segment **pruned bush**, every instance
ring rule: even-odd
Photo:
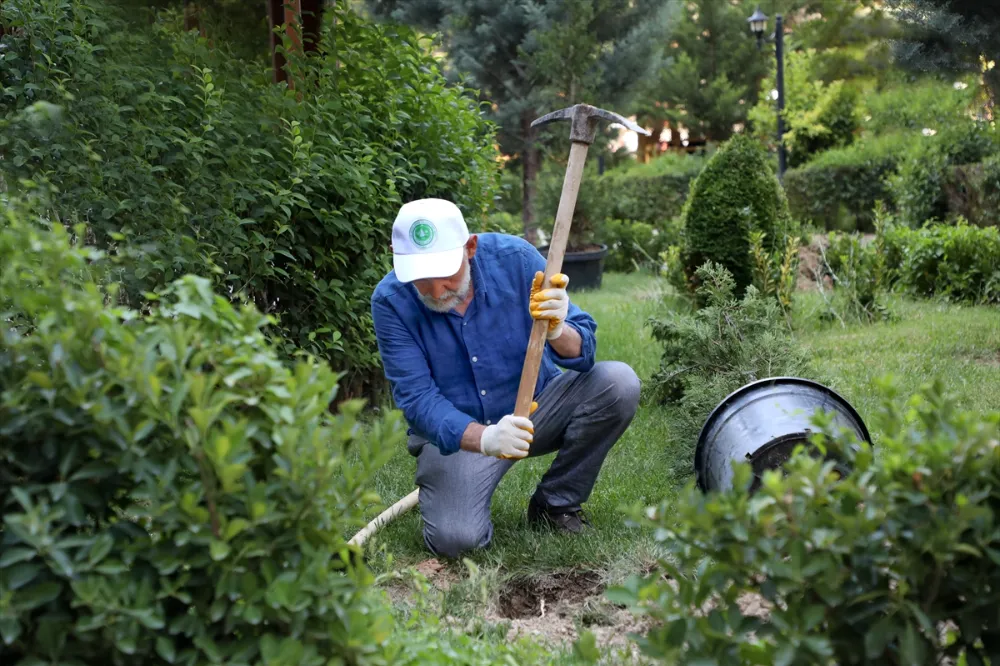
[[[362,524],[362,511],[377,498],[368,491],[370,475],[404,439],[404,429],[396,414],[359,429],[357,400],[330,411],[339,378],[327,365],[308,358],[285,365],[262,331],[271,320],[250,304],[234,307],[203,278],[184,275],[160,291],[149,314],[114,306],[115,293],[94,280],[115,270],[94,247],[74,247],[61,224],[30,223],[8,211],[0,227],[0,509],[0,662],[7,664],[262,663],[275,664],[376,663],[392,632],[392,615],[369,595],[370,573],[351,559],[345,540]]]
[[[689,281],[695,283],[697,269],[708,261],[720,264],[732,274],[737,294],[741,294],[752,283],[751,232],[763,232],[767,251],[771,252],[784,247],[787,235],[792,232],[792,224],[784,192],[759,145],[748,135],[737,135],[716,152],[693,183],[683,211],[684,235],[684,265]]]
[[[656,621],[655,628],[640,640],[645,654],[664,663],[771,664],[980,664],[1000,658],[1000,626],[996,596],[1000,581],[1000,413],[978,415],[960,412],[937,382],[903,403],[894,387],[886,388],[884,406],[871,420],[877,450],[834,427],[828,417],[816,414],[811,445],[832,459],[799,453],[778,470],[765,473],[761,487],[752,495],[747,492],[754,477],[747,462],[738,462],[732,491],[704,493],[691,484],[679,495],[634,516],[637,523],[650,529],[663,553],[657,568],[647,577],[635,577],[608,595]]]
[[[897,226],[886,232],[885,245],[890,278],[895,287],[911,295],[922,297],[942,297],[954,301],[978,304],[1000,304],[1000,230],[995,227],[974,227],[959,219],[955,225],[930,225],[920,229],[912,229]]]
[[[948,216],[948,202],[946,184],[953,166],[976,163],[991,155],[1000,152],[1000,134],[983,123],[966,120],[942,128],[932,136],[919,136],[900,165],[898,172],[890,179],[893,195],[901,220],[913,227],[918,227],[930,220],[945,220]]]
[[[389,269],[389,228],[401,201],[437,195],[454,200],[472,219],[488,210],[496,166],[490,125],[483,122],[477,101],[462,88],[449,86],[417,34],[405,27],[369,22],[340,2],[324,13],[323,41],[337,46],[305,60],[289,56],[295,90],[273,83],[267,69],[235,57],[217,34],[207,40],[181,30],[179,14],[139,15],[102,0],[72,0],[50,3],[10,0],[0,4],[5,93],[0,99],[0,175],[9,188],[20,191],[22,178],[55,187],[47,207],[58,219],[87,221],[98,247],[113,249],[119,232],[148,250],[142,265],[123,266],[121,280],[131,302],[189,272],[207,277],[220,293],[245,296],[278,321],[271,330],[287,355],[304,349],[347,373],[341,387],[353,396],[382,381],[369,308],[370,291]]]
[[[779,303],[775,298],[762,295],[752,284],[739,299],[735,294],[736,285],[731,275],[720,265],[708,263],[697,270],[698,292],[705,306],[690,313],[672,311],[648,322],[653,337],[664,346],[660,368],[647,383],[646,396],[650,401],[678,406],[677,418],[672,419],[671,437],[680,444],[681,451],[674,470],[684,474],[692,473],[693,453],[699,431],[710,413],[726,395],[752,381],[778,375],[801,375],[809,370],[806,358],[792,340]]]
[[[899,166],[911,144],[919,137],[895,134],[857,142],[849,147],[821,153],[817,158],[798,168],[787,171],[783,182],[787,195],[791,213],[795,218],[829,230],[870,232],[874,230],[876,202],[882,201],[892,208],[894,204],[888,179],[898,171]]]
[[[960,218],[954,225],[930,224],[916,230],[896,223],[888,215],[872,242],[865,244],[858,237],[830,234],[830,248],[825,251],[825,260],[836,287],[843,284],[843,276],[853,274],[853,288],[868,294],[867,303],[882,301],[877,292],[887,289],[922,298],[941,298],[957,302],[980,304],[1000,303],[1000,230],[995,227],[973,227]]]

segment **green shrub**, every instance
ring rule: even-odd
[[[659,229],[666,227],[675,217],[679,216],[689,191],[691,182],[704,167],[705,160],[698,156],[678,155],[674,153],[666,153],[644,164],[635,164],[628,167],[609,171],[600,179],[602,195],[607,202],[610,219],[625,219],[643,222]]]
[[[708,263],[699,268],[696,274],[699,296],[707,305],[690,313],[672,311],[648,322],[653,338],[663,345],[662,363],[645,388],[647,398],[658,403],[677,405],[679,412],[673,423],[671,438],[681,443],[682,454],[675,463],[675,471],[685,474],[691,473],[694,448],[698,434],[708,415],[725,396],[751,381],[777,375],[800,375],[808,371],[807,360],[790,337],[779,303],[775,298],[761,295],[752,284],[739,299],[735,294],[736,285],[731,275],[720,265]]]
[[[318,355],[347,373],[341,388],[356,395],[368,379],[382,384],[369,308],[370,291],[391,266],[388,253],[391,222],[401,201],[426,196],[451,198],[472,218],[489,208],[496,167],[490,128],[482,121],[477,102],[462,89],[447,86],[426,46],[407,28],[368,22],[340,3],[325,13],[323,39],[338,46],[322,56],[291,60],[296,90],[273,84],[266,69],[232,56],[219,38],[210,42],[180,30],[178,14],[164,14],[151,23],[129,16],[101,0],[70,0],[43,3],[13,0],[2,3],[5,93],[0,100],[0,176],[14,190],[25,177],[54,187],[48,208],[58,219],[87,221],[100,248],[114,248],[119,231],[148,250],[141,266],[124,266],[122,280],[131,303],[187,272],[209,277],[218,292],[246,297],[279,320],[273,330],[288,354],[300,349]],[[56,106],[62,119],[35,112],[38,101]]]
[[[750,235],[753,230],[764,234],[766,249],[771,252],[784,248],[787,235],[793,232],[787,201],[783,190],[759,145],[749,135],[737,135],[719,149],[693,183],[683,211],[684,229],[684,264],[689,281],[693,281],[698,268],[708,260],[720,264],[732,274],[738,293],[742,293],[752,281],[752,262],[750,254]]]
[[[971,223],[980,226],[1000,226],[1000,153],[975,164],[953,167],[948,174],[945,184],[949,217],[963,217]]]
[[[849,147],[825,152],[807,164],[786,172],[784,182],[791,213],[795,219],[813,223],[827,230],[870,232],[874,230],[874,212],[877,202],[882,201],[892,208],[894,204],[893,195],[887,179],[896,173],[911,143],[919,138],[901,134],[894,134],[876,138],[860,140]]]
[[[978,162],[1000,150],[1000,134],[983,124],[967,120],[942,128],[933,136],[919,136],[901,164],[898,172],[891,180],[893,194],[901,219],[914,228],[931,219],[943,220],[948,217],[947,195],[945,186],[952,167]]]
[[[968,113],[973,107],[978,86],[973,77],[965,77],[966,86],[956,85],[954,78],[942,79],[931,77],[916,79],[906,76],[902,80],[882,90],[869,92],[864,96],[863,127],[866,134],[877,136],[899,133],[918,134],[925,128],[938,129],[968,121]]]
[[[931,225],[917,230],[898,226],[886,232],[886,262],[890,269],[890,279],[896,287],[914,296],[925,297],[939,296],[955,301],[983,304],[1000,304],[1000,230],[995,227],[972,227],[960,219],[956,225]]]
[[[826,83],[819,74],[823,63],[814,49],[791,50],[786,56],[787,64],[785,72],[786,103],[783,115],[785,120],[785,143],[790,167],[799,167],[818,153],[852,144],[860,128],[859,92],[853,84],[840,80]],[[759,99],[749,112],[750,123],[758,140],[770,147],[774,142],[777,130],[777,117],[774,101],[769,93],[776,88],[774,65],[772,60],[772,70],[759,87]]]
[[[873,242],[869,247],[858,234],[829,234],[829,246],[823,253],[825,264],[821,273],[830,277],[834,288],[833,301],[827,301],[827,309],[820,317],[825,320],[837,320],[843,325],[849,322],[871,323],[893,318],[886,300],[889,281],[885,235],[880,227]]]
[[[679,220],[675,219],[669,227],[658,228],[648,223],[630,220],[609,219],[601,225],[598,237],[600,243],[608,245],[608,254],[605,260],[605,270],[615,272],[629,272],[656,265],[660,254],[680,241],[680,229]]]
[[[703,160],[699,157],[668,154],[645,164],[630,164],[598,175],[596,162],[588,162],[575,206],[570,245],[581,249],[589,244],[616,242],[623,231],[616,220],[625,220],[650,226],[659,235],[676,240],[676,219],[681,211],[692,181],[702,167]],[[564,166],[552,162],[543,168],[537,187],[537,211],[540,227],[551,235],[565,174]],[[619,260],[611,258],[612,264],[622,267],[611,270],[633,270],[630,255]]]
[[[813,445],[835,459],[799,454],[785,464],[785,473],[767,472],[757,493],[747,493],[753,477],[748,464],[739,462],[733,491],[704,493],[691,484],[679,495],[634,516],[637,523],[650,529],[663,552],[657,568],[645,578],[634,578],[608,595],[657,621],[641,642],[644,653],[664,663],[769,664],[884,664],[995,663],[1000,653],[1000,627],[996,595],[1000,585],[1000,412],[982,416],[959,412],[937,383],[903,404],[889,388],[884,405],[871,421],[878,446],[874,449],[835,429],[827,417],[815,415]],[[838,462],[846,469],[843,477],[834,469]]]
[[[114,306],[114,288],[104,288],[93,278],[115,270],[93,247],[74,247],[62,225],[29,224],[8,211],[0,233],[0,483],[0,636],[0,662],[7,664],[245,663],[318,664],[337,656],[345,663],[374,663],[392,633],[391,616],[369,596],[370,573],[351,559],[345,541],[362,523],[362,510],[378,498],[368,491],[369,476],[405,438],[397,414],[359,430],[357,400],[342,403],[337,414],[330,411],[339,378],[326,364],[307,358],[286,366],[261,330],[270,320],[251,305],[233,306],[202,278],[185,275],[161,290],[149,315]]]

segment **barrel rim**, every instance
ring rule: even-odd
[[[714,423],[730,404],[739,397],[765,385],[771,386],[778,385],[796,384],[819,390],[831,396],[842,405],[859,426],[865,442],[873,446],[871,436],[866,424],[853,405],[837,392],[831,388],[818,382],[804,378],[788,376],[779,376],[757,380],[743,386],[729,394],[715,407],[706,420],[699,434],[694,457],[696,482],[703,491],[707,490],[701,462],[701,458],[707,434]]]

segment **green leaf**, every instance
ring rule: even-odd
[[[580,659],[582,663],[591,664],[597,663],[601,656],[600,650],[597,648],[596,637],[593,632],[585,630],[574,644],[573,650],[576,657]]]
[[[874,660],[879,658],[884,654],[886,647],[896,636],[897,630],[892,617],[883,617],[872,626],[865,635],[865,655],[870,660]]]
[[[109,533],[104,533],[97,538],[91,548],[88,558],[88,566],[92,567],[101,562],[110,552],[114,545],[114,539]]]
[[[176,650],[173,641],[169,638],[165,636],[159,636],[156,640],[155,644],[156,654],[169,663],[174,663],[176,658]]]
[[[0,637],[7,646],[11,645],[18,639],[21,634],[22,630],[20,623],[16,618],[4,618],[0,620]]]
[[[908,622],[901,638],[900,647],[900,652],[902,663],[909,664],[921,664],[924,662],[925,650],[926,649],[924,641],[915,624]]]
[[[35,557],[37,551],[31,548],[23,547],[13,547],[6,550],[0,557],[0,569],[5,568],[17,563],[29,560]]]
[[[795,648],[792,644],[785,643],[779,647],[774,656],[774,666],[790,666],[794,661],[796,652]]]
[[[25,588],[16,594],[14,601],[16,607],[23,611],[29,611],[48,603],[58,597],[62,589],[62,585],[57,582],[50,581]]]
[[[42,571],[42,567],[34,563],[20,563],[0,571],[0,580],[5,581],[6,587],[12,590],[17,590],[29,583]]]
[[[213,539],[210,545],[210,552],[211,558],[215,561],[220,561],[226,558],[231,553],[231,548],[228,543]]]

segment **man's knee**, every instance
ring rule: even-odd
[[[424,527],[424,540],[426,545],[435,555],[456,558],[469,551],[487,547],[492,537],[492,529],[489,524],[484,528],[464,525],[456,521],[437,528]]]
[[[606,387],[615,404],[619,406],[623,418],[631,419],[637,410],[640,399],[641,389],[641,383],[635,371],[627,364],[617,361],[607,361],[596,364],[593,371],[598,373],[598,382]]]

